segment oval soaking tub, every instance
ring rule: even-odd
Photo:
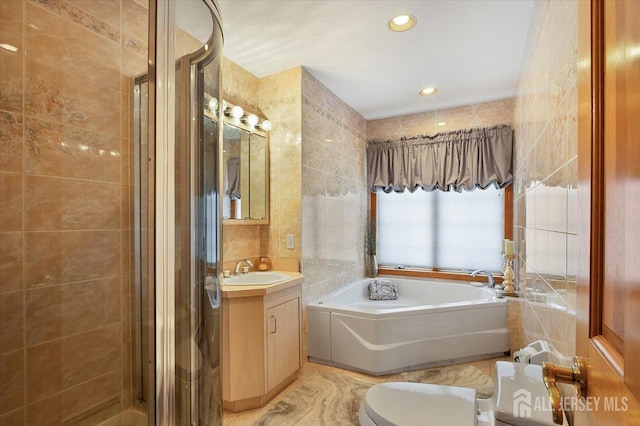
[[[309,360],[342,367],[375,375],[380,375],[499,356],[509,351],[509,333],[507,327],[507,307],[505,299],[497,298],[494,290],[483,287],[474,287],[464,282],[456,281],[385,278],[395,281],[398,287],[398,299],[390,301],[370,301],[367,296],[367,285],[373,279],[363,279],[350,284],[308,305]]]

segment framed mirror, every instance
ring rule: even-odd
[[[223,126],[223,172],[224,180],[223,219],[225,224],[268,224],[269,188],[269,150],[267,133],[248,126],[243,126],[241,122],[237,123],[231,123],[225,122]]]

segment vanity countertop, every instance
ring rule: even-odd
[[[270,294],[293,287],[302,283],[305,277],[299,272],[285,271],[280,270],[278,271],[271,271],[285,274],[290,276],[290,279],[286,279],[272,284],[254,285],[221,285],[222,297],[227,299],[234,298],[257,296],[264,296]]]

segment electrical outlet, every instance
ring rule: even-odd
[[[294,234],[287,234],[287,249],[294,249],[295,247],[295,238]]]

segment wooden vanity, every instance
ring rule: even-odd
[[[225,409],[236,412],[262,406],[297,378],[296,373],[302,364],[301,292],[303,276],[296,272],[286,272],[292,279],[269,285],[238,285],[222,287],[222,367],[223,405]]]

